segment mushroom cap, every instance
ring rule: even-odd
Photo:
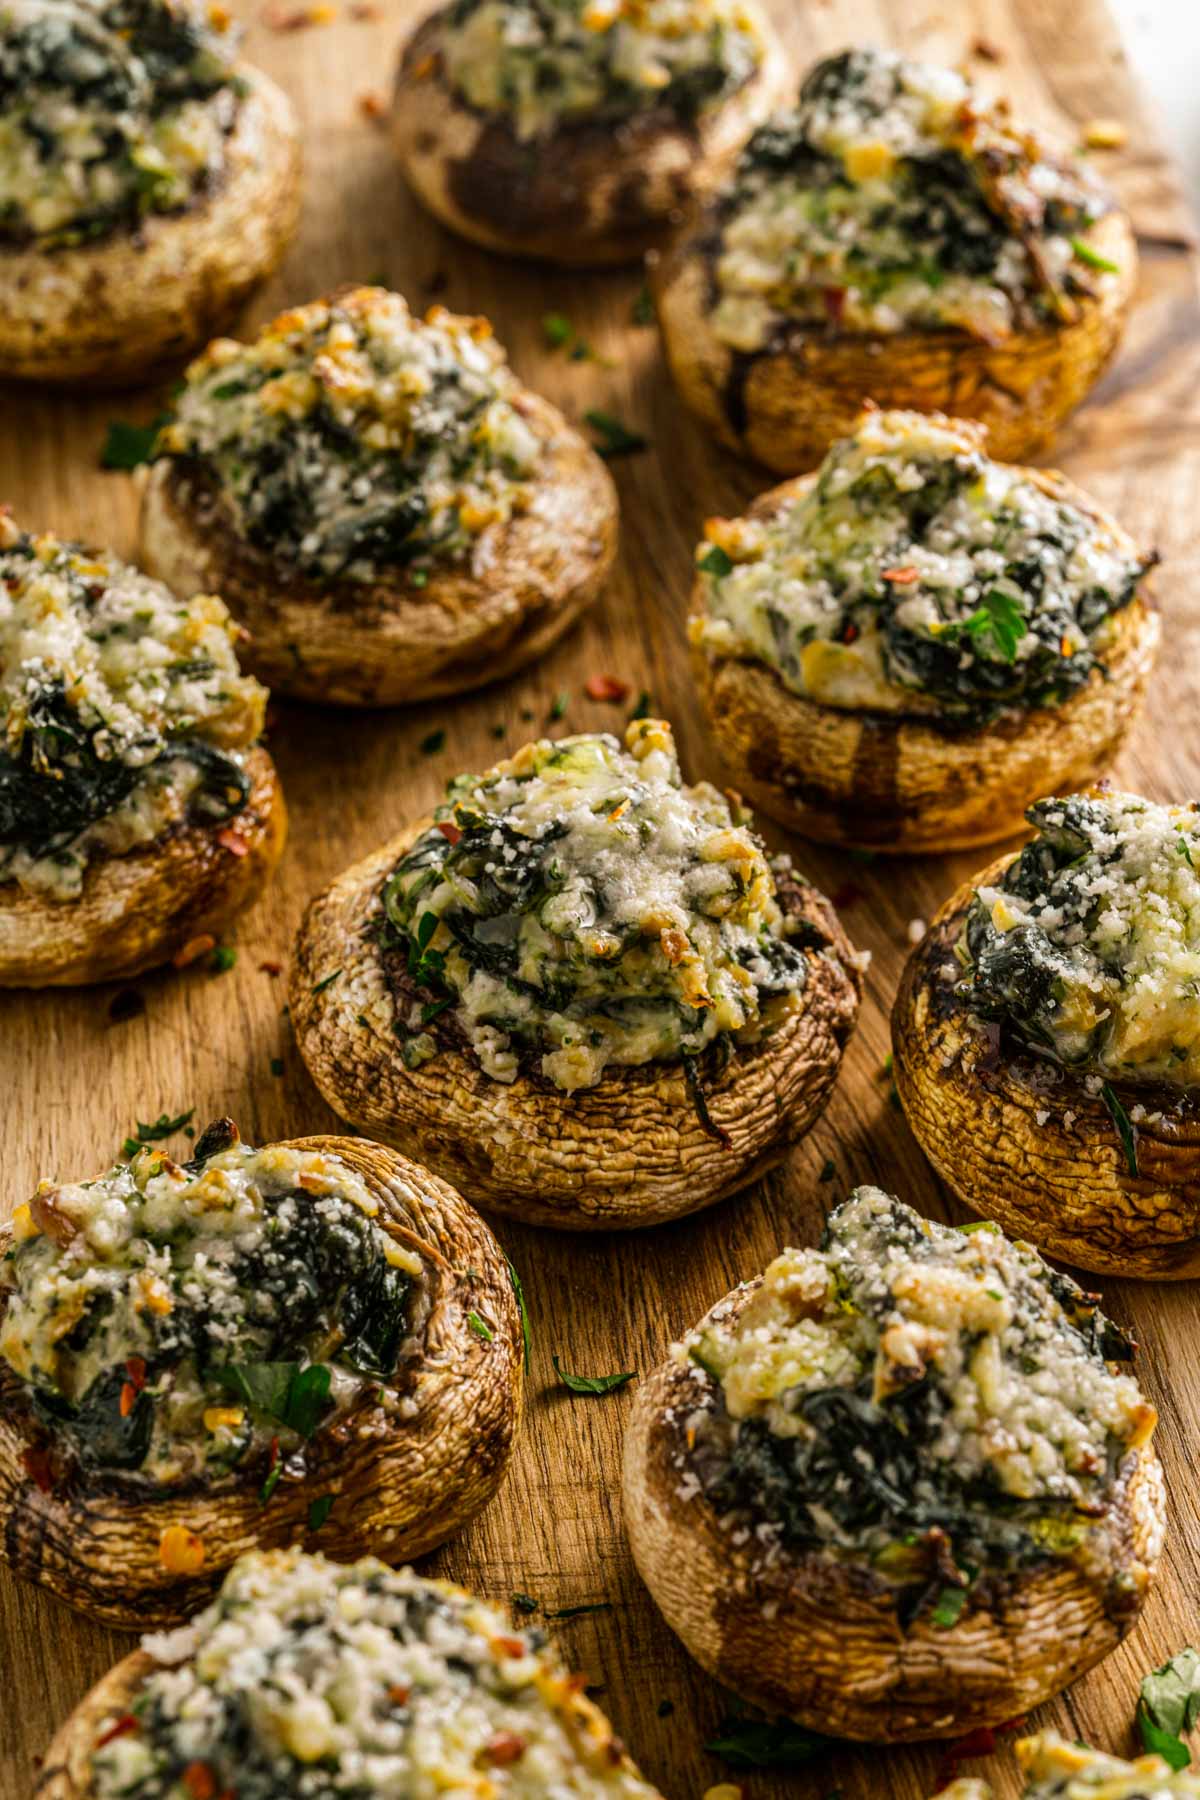
[[[147,215],[135,232],[119,231],[94,243],[47,250],[36,245],[0,248],[0,377],[52,382],[117,385],[147,378],[161,365],[176,362],[220,327],[280,261],[298,219],[300,200],[299,130],[288,99],[268,77],[241,62],[235,73],[247,87],[226,145],[226,165],[218,183],[184,212]]]
[[[275,766],[265,748],[256,745],[246,753],[245,769],[251,785],[246,803],[222,824],[184,822],[148,844],[119,855],[100,855],[87,865],[79,898],[64,902],[21,889],[14,881],[0,885],[0,987],[72,986],[132,977],[168,961],[195,937],[218,934],[225,924],[258,896],[279,861],[287,833],[287,813]]]
[[[611,475],[591,445],[546,400],[522,388],[522,416],[548,447],[526,510],[483,532],[470,565],[433,567],[420,588],[401,570],[370,583],[342,582],[320,587],[280,573],[273,560],[241,539],[214,489],[186,465],[162,458],[153,465],[144,493],[140,526],[140,558],[145,568],[180,593],[217,591],[252,636],[239,660],[277,692],[303,699],[350,705],[383,706],[432,699],[503,679],[546,652],[602,590],[616,554],[618,503]]]
[[[717,655],[701,644],[692,644],[692,670],[719,748],[737,787],[755,807],[804,837],[888,853],[942,851],[1000,840],[1023,830],[1025,809],[1041,795],[1087,786],[1110,765],[1138,715],[1162,634],[1146,582],[1131,603],[1110,617],[1107,641],[1088,680],[1058,705],[1014,709],[986,725],[968,729],[937,717],[834,708],[792,691],[773,668],[753,657]],[[1121,539],[1127,538],[1115,520],[1056,470],[1024,469],[1023,474],[1047,495],[1079,508]],[[747,511],[750,518],[766,519],[801,498],[817,481],[812,473],[784,483],[760,496]],[[706,617],[706,586],[701,577],[692,591],[691,619]]]
[[[757,69],[739,89],[692,121],[682,121],[665,104],[619,120],[566,120],[531,142],[521,142],[502,116],[480,113],[453,92],[440,73],[441,46],[445,6],[423,21],[403,48],[396,75],[391,114],[392,138],[407,181],[424,207],[457,234],[494,251],[572,266],[615,265],[634,261],[664,242],[684,211],[717,186],[754,126],[789,95],[792,83],[788,62],[769,22],[754,11],[765,50]]]
[[[480,1204],[529,1222],[576,1230],[644,1226],[699,1210],[745,1186],[779,1161],[812,1124],[828,1100],[857,1013],[862,983],[849,943],[825,897],[803,884],[803,915],[827,947],[811,957],[801,1006],[759,1044],[736,1046],[724,1070],[704,1088],[712,1121],[730,1138],[727,1147],[703,1130],[678,1063],[608,1068],[597,1085],[567,1093],[519,1074],[511,1084],[495,1080],[458,1048],[446,1048],[414,1070],[404,1066],[377,937],[380,886],[398,860],[432,822],[424,818],[348,870],[309,905],[298,935],[289,978],[290,1015],[302,1056],[323,1098],[348,1123],[399,1146],[462,1185]]]
[[[156,1666],[149,1654],[138,1650],[122,1660],[86,1694],[56,1733],[42,1762],[37,1787],[38,1800],[94,1800],[96,1789],[90,1761],[104,1720],[128,1710],[136,1695]],[[607,1718],[580,1688],[579,1680],[558,1671],[540,1685],[543,1701],[561,1721],[572,1744],[585,1746],[589,1763],[607,1768],[614,1778],[624,1776],[644,1784],[644,1779],[628,1755]],[[646,1783],[642,1789],[648,1800],[654,1800],[654,1790]]]
[[[1112,1499],[1113,1553],[1105,1575],[1127,1576],[1119,1609],[1106,1596],[1106,1581],[1064,1561],[984,1578],[971,1593],[955,1625],[939,1628],[925,1615],[905,1626],[897,1616],[895,1589],[867,1565],[814,1552],[765,1556],[753,1531],[739,1542],[701,1491],[684,1498],[689,1416],[701,1401],[692,1367],[667,1361],[639,1386],[625,1441],[623,1484],[625,1521],[637,1567],[667,1623],[702,1667],[746,1701],[832,1737],[887,1743],[951,1737],[1014,1717],[1056,1693],[1111,1651],[1133,1626],[1153,1577],[1166,1525],[1162,1470],[1151,1446],[1127,1455]],[[727,1297],[707,1317],[731,1305],[740,1311],[759,1284],[755,1282]]]
[[[1188,1091],[1172,1092],[1163,1112],[1163,1090],[1145,1090],[1150,1116],[1136,1124],[1137,1177],[1131,1174],[1119,1132],[1101,1092],[1090,1093],[1083,1076],[1032,1054],[974,1018],[955,984],[962,971],[954,950],[976,887],[998,883],[1013,857],[1005,855],[960,887],[941,908],[905,966],[891,1018],[895,1081],[912,1131],[939,1175],[964,1204],[1055,1257],[1092,1272],[1141,1278],[1182,1279],[1200,1275],[1200,1099]]]
[[[177,1623],[198,1605],[232,1563],[247,1550],[280,1548],[305,1538],[311,1501],[332,1493],[334,1501],[314,1546],[333,1559],[348,1560],[371,1552],[394,1564],[425,1553],[456,1532],[492,1498],[507,1468],[520,1415],[523,1384],[523,1329],[508,1264],[487,1226],[454,1189],[392,1150],[363,1140],[321,1136],[291,1140],[285,1147],[332,1154],[360,1175],[380,1205],[379,1224],[423,1255],[432,1302],[422,1354],[398,1374],[413,1408],[394,1428],[381,1432],[364,1421],[370,1405],[362,1398],[308,1444],[304,1481],[281,1480],[266,1508],[261,1501],[261,1470],[155,1489],[130,1478],[75,1475],[60,1489],[43,1492],[22,1460],[35,1441],[35,1430],[13,1400],[14,1384],[0,1364],[0,1456],[0,1554],[17,1575],[44,1585],[68,1604],[110,1625],[130,1629]],[[172,1575],[159,1559],[162,1533],[178,1526],[202,1539],[205,1559],[198,1576]],[[493,1335],[485,1340],[467,1322],[472,1311],[485,1319]],[[11,1227],[0,1227],[0,1245],[6,1245]]]
[[[886,409],[939,411],[986,425],[990,455],[1014,463],[1043,446],[1096,382],[1117,346],[1137,283],[1137,252],[1132,228],[1125,213],[1107,212],[1083,237],[1099,256],[1118,265],[1118,274],[1103,278],[1098,295],[1080,299],[1075,320],[1017,329],[1000,344],[988,344],[962,330],[919,328],[890,333],[854,333],[796,323],[785,327],[760,352],[736,352],[715,337],[710,323],[711,253],[706,246],[714,228],[711,215],[664,255],[652,282],[667,355],[682,398],[726,446],[789,476],[817,465],[830,443],[849,432],[867,399]]]

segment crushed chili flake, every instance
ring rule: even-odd
[[[833,324],[840,324],[844,315],[846,300],[846,289],[838,287],[823,289],[823,299],[827,317]]]
[[[447,840],[452,846],[460,841],[462,834],[461,829],[451,821],[438,821],[436,828]]]
[[[173,966],[177,969],[183,969],[215,949],[216,939],[212,934],[205,933],[188,940],[172,959]]]
[[[49,1454],[43,1446],[33,1446],[22,1452],[20,1460],[23,1467],[41,1493],[50,1493],[54,1486],[54,1476]]]
[[[406,1704],[410,1696],[411,1688],[401,1684],[392,1684],[387,1690],[389,1699],[395,1704],[401,1706]]]
[[[585,684],[585,692],[589,698],[597,701],[617,703],[623,701],[630,692],[629,684],[611,675],[603,674],[590,677]]]
[[[897,585],[909,585],[917,582],[920,578],[918,569],[911,565],[881,571],[882,579]]]
[[[852,622],[847,623],[842,632],[840,641],[844,644],[850,645],[857,640],[861,634],[860,628]]]
[[[982,36],[976,36],[972,41],[970,48],[971,54],[981,60],[993,63],[1001,63],[1004,59],[1003,52],[999,46],[991,40]]]
[[[966,1759],[986,1757],[995,1754],[998,1735],[1022,1729],[1026,1723],[1025,1716],[1020,1716],[993,1727],[979,1727],[946,1746],[937,1779],[938,1788],[950,1785],[957,1777],[959,1762]]]
[[[378,121],[385,117],[387,110],[386,98],[377,91],[371,90],[361,93],[358,99],[358,106],[361,113],[367,118],[373,121]]]
[[[522,1757],[527,1747],[526,1740],[517,1733],[506,1730],[500,1730],[492,1737],[486,1746],[485,1753],[489,1761],[498,1766],[503,1766],[514,1763]]]
[[[525,1654],[525,1644],[520,1638],[508,1636],[501,1636],[493,1640],[493,1648],[503,1657],[519,1657]]]
[[[436,53],[429,53],[420,58],[411,68],[410,73],[413,80],[425,80],[433,75],[438,65],[438,58]]]
[[[132,1411],[136,1402],[138,1391],[129,1380],[122,1384],[119,1403],[119,1409],[121,1418],[127,1418]]]
[[[101,1748],[118,1738],[129,1733],[140,1729],[139,1722],[133,1714],[127,1713],[122,1715],[104,1732],[96,1740],[95,1749]]]
[[[273,978],[278,977],[282,972],[283,967],[282,963],[273,959],[261,961],[258,965],[260,972],[264,972]]]
[[[216,842],[234,856],[240,858],[248,854],[250,847],[249,842],[242,832],[231,826],[226,826],[216,833]]]
[[[186,1766],[182,1773],[181,1781],[193,1800],[212,1800],[217,1792],[217,1782],[213,1770],[206,1762],[194,1761]]]
[[[136,1392],[140,1392],[145,1385],[147,1373],[147,1366],[145,1360],[139,1356],[132,1356],[125,1361],[125,1370],[129,1381],[134,1387]]]

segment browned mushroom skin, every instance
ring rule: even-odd
[[[256,747],[247,752],[245,766],[251,789],[243,807],[221,825],[183,822],[149,844],[120,855],[98,856],[87,866],[79,899],[63,902],[21,889],[15,882],[0,884],[0,987],[66,986],[129,978],[169,961],[197,937],[216,936],[233,916],[256,899],[280,860],[287,830],[287,814],[276,770],[265,748]]]
[[[1081,1076],[1024,1049],[999,1027],[973,1019],[965,994],[957,985],[963,973],[954,951],[976,888],[997,883],[1012,859],[1006,855],[958,889],[940,910],[906,965],[891,1018],[895,1081],[913,1133],[940,1176],[964,1204],[1055,1257],[1092,1272],[1150,1279],[1184,1279],[1200,1275],[1200,1105],[1190,1092],[1123,1091],[1127,1108],[1137,1099],[1163,1113],[1136,1126],[1137,1177],[1132,1175],[1117,1126],[1102,1095],[1090,1093]]]
[[[46,382],[116,384],[149,378],[158,368],[180,359],[230,319],[247,296],[277,265],[295,228],[300,202],[299,132],[287,98],[266,76],[241,63],[236,74],[248,86],[226,147],[226,167],[218,183],[184,212],[147,216],[136,232],[122,231],[96,243],[47,251],[36,246],[0,249],[0,377]]]
[[[43,1758],[33,1792],[37,1800],[94,1800],[96,1791],[91,1758],[106,1721],[128,1711],[145,1681],[156,1666],[150,1656],[140,1650],[126,1657],[92,1688],[60,1728]],[[546,1702],[559,1714],[570,1741],[586,1745],[589,1757],[606,1762],[615,1776],[622,1774],[641,1780],[640,1775],[606,1717],[580,1689],[579,1679],[564,1674],[556,1677]],[[654,1792],[645,1786],[643,1794]]]
[[[761,352],[736,352],[716,338],[710,325],[714,220],[709,216],[665,254],[651,280],[668,357],[681,397],[726,446],[786,475],[804,472],[818,463],[831,442],[851,431],[865,400],[887,409],[938,411],[985,424],[991,456],[1014,463],[1043,447],[1095,384],[1117,347],[1137,284],[1137,254],[1132,228],[1125,214],[1111,212],[1084,234],[1088,247],[1120,272],[1094,297],[1084,297],[1075,320],[1017,330],[1000,344],[989,344],[962,331],[929,329],[880,334],[817,330],[797,324],[782,330]]]
[[[492,525],[476,543],[472,565],[433,566],[420,588],[400,569],[388,580],[317,585],[281,573],[274,562],[242,539],[210,478],[187,462],[162,459],[151,470],[142,504],[140,558],[144,567],[178,592],[217,591],[252,636],[239,660],[275,690],[302,699],[352,705],[383,706],[441,697],[505,678],[546,651],[602,592],[616,554],[618,514],[615,486],[601,459],[550,404],[526,390],[518,398],[522,415],[546,445],[544,465],[533,481],[530,506],[504,524]]]
[[[393,139],[408,182],[427,209],[460,235],[499,252],[578,266],[600,266],[634,261],[662,242],[687,208],[719,181],[755,124],[785,97],[791,83],[781,47],[763,21],[765,53],[756,71],[742,87],[695,122],[684,122],[665,105],[614,122],[566,121],[531,143],[520,142],[505,119],[480,114],[452,91],[440,73],[443,8],[424,21],[402,51],[391,110]]]
[[[779,904],[806,921],[813,944],[801,1007],[760,1044],[737,1046],[722,1072],[708,1074],[708,1059],[701,1059],[709,1115],[726,1144],[704,1130],[680,1064],[608,1069],[596,1086],[567,1093],[521,1074],[511,1083],[497,1082],[445,1034],[438,1054],[414,1070],[405,1066],[396,1032],[367,1021],[352,996],[387,987],[384,959],[377,937],[380,887],[400,857],[432,822],[423,819],[343,875],[310,904],[300,929],[290,973],[289,1011],[302,1055],[321,1094],[336,1112],[359,1129],[396,1144],[461,1184],[483,1205],[535,1224],[578,1230],[644,1226],[695,1212],[743,1188],[777,1163],[813,1124],[828,1099],[858,1010],[862,978],[830,903],[803,881],[780,883]],[[440,1019],[427,1028],[436,1037],[453,1029]]]
[[[718,656],[699,644],[692,647],[693,673],[719,749],[737,787],[755,807],[806,838],[891,853],[948,850],[997,841],[1023,831],[1027,805],[1047,793],[1083,788],[1111,766],[1140,709],[1160,642],[1161,624],[1145,581],[1135,599],[1108,620],[1109,637],[1087,682],[1057,706],[1015,710],[982,727],[967,729],[935,718],[829,707],[790,690],[774,669],[756,659]],[[1110,531],[1120,527],[1057,471],[1027,469],[1024,476],[1049,495],[1088,514]],[[747,509],[750,518],[770,518],[811,489],[817,477],[807,474],[764,493]],[[698,579],[690,602],[693,621],[705,614],[705,584]]]
[[[1162,1469],[1152,1448],[1128,1455],[1112,1502],[1115,1525],[1113,1564],[1127,1572],[1124,1604],[1114,1604],[1110,1566],[1094,1581],[1070,1564],[1051,1564],[1020,1573],[979,1578],[956,1624],[940,1628],[925,1616],[905,1627],[897,1617],[895,1591],[873,1569],[814,1553],[763,1561],[753,1533],[738,1544],[704,1495],[680,1497],[688,1466],[687,1418],[702,1401],[691,1366],[667,1362],[638,1387],[625,1444],[624,1483],[625,1520],[636,1565],[666,1621],[703,1668],[748,1702],[832,1737],[893,1743],[951,1736],[1016,1717],[1063,1688],[1110,1652],[1132,1628],[1151,1582],[1165,1523]],[[759,1283],[752,1283],[733,1302],[743,1306]]]
[[[0,1360],[0,1555],[15,1574],[49,1588],[69,1605],[107,1624],[132,1630],[176,1623],[196,1608],[236,1558],[251,1548],[280,1548],[310,1536],[309,1509],[314,1499],[332,1494],[334,1503],[311,1546],[339,1561],[372,1552],[393,1563],[426,1553],[462,1527],[494,1494],[508,1465],[520,1413],[523,1378],[523,1326],[507,1264],[490,1231],[457,1192],[425,1170],[378,1144],[334,1136],[293,1140],[286,1148],[329,1153],[360,1174],[381,1205],[380,1224],[422,1255],[433,1292],[423,1354],[399,1376],[415,1409],[396,1427],[365,1396],[310,1442],[303,1480],[280,1480],[266,1508],[261,1501],[262,1471],[156,1490],[131,1478],[93,1477],[59,1465],[45,1433],[29,1415],[20,1385]],[[178,1526],[201,1537],[205,1562],[194,1577],[171,1574],[160,1559],[162,1533]],[[472,1312],[492,1333],[486,1338],[468,1323]],[[0,1226],[0,1255],[12,1233]]]

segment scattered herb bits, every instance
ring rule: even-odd
[[[637,1371],[627,1371],[592,1377],[574,1374],[563,1369],[556,1352],[552,1358],[553,1366],[561,1384],[575,1394],[597,1396],[605,1395],[619,1390],[635,1377]]]

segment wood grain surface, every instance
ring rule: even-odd
[[[720,778],[689,683],[681,633],[693,546],[706,514],[738,510],[769,478],[715,451],[674,400],[653,329],[632,323],[641,274],[583,275],[507,264],[446,237],[412,203],[362,96],[385,93],[395,47],[418,8],[387,0],[370,17],[343,1],[332,24],[287,32],[248,12],[247,54],[277,77],[299,106],[306,130],[306,196],[300,238],[249,322],[347,280],[385,279],[419,305],[433,299],[491,316],[519,374],[574,415],[601,406],[648,433],[652,448],[614,464],[623,508],[621,557],[609,591],[584,626],[527,676],[460,702],[370,716],[280,705],[271,738],[289,800],[293,834],[278,880],[236,931],[237,966],[221,975],[200,967],[139,982],[145,1013],[112,1023],[113,988],[0,998],[0,1075],[6,1212],[44,1175],[85,1178],[110,1162],[134,1121],[195,1106],[198,1122],[228,1112],[252,1141],[336,1129],[291,1044],[280,979],[262,965],[283,962],[306,898],[436,798],[451,773],[493,761],[501,723],[507,748],[544,730],[619,728],[628,709],[585,699],[590,674],[619,675],[675,722],[687,773]],[[667,1800],[695,1800],[717,1780],[741,1780],[749,1800],[785,1795],[920,1800],[937,1786],[940,1750],[837,1752],[799,1771],[736,1776],[703,1748],[726,1705],[660,1623],[631,1566],[619,1519],[619,1446],[632,1390],[604,1399],[574,1398],[554,1383],[551,1354],[582,1373],[650,1368],[670,1341],[737,1280],[758,1271],[782,1243],[813,1243],[826,1208],[859,1181],[879,1182],[938,1218],[954,1214],[889,1096],[887,1018],[912,919],[925,918],[972,866],[971,856],[868,865],[795,844],[803,868],[839,900],[851,938],[874,954],[861,1024],[827,1114],[784,1169],[741,1198],[696,1219],[649,1233],[580,1240],[499,1223],[496,1231],[525,1279],[534,1337],[531,1397],[522,1440],[501,1497],[430,1565],[498,1600],[520,1590],[552,1609],[603,1600],[610,1608],[550,1627]],[[798,66],[853,41],[891,41],[948,63],[968,58],[986,88],[1009,91],[1023,112],[1074,141],[1084,120],[1111,115],[1129,123],[1129,146],[1103,163],[1133,214],[1143,249],[1143,279],[1132,327],[1114,368],[1060,440],[1054,459],[1165,558],[1158,590],[1167,618],[1165,651],[1147,712],[1117,772],[1124,783],[1166,800],[1200,792],[1195,670],[1199,662],[1200,314],[1188,216],[1097,0],[778,0],[773,8]],[[1143,1341],[1142,1380],[1156,1402],[1171,1500],[1171,1533],[1160,1584],[1132,1641],[1033,1721],[1126,1751],[1139,1675],[1200,1632],[1196,1440],[1200,1408],[1200,1300],[1196,1288],[1107,1283],[1108,1308]],[[135,484],[97,467],[108,417],[151,418],[162,395],[83,400],[0,389],[0,494],[29,525],[132,548]],[[25,1800],[53,1727],[130,1643],[0,1573],[0,1797]],[[567,313],[596,356],[576,362],[545,347],[539,321],[549,309]],[[963,1766],[1018,1792],[1007,1739],[992,1760]],[[421,741],[443,727],[445,749],[423,755]]]

